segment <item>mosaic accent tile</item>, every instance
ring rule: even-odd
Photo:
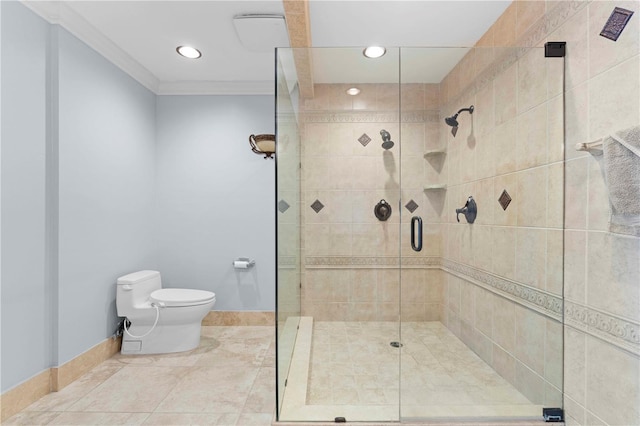
[[[325,207],[320,201],[316,199],[312,205],[310,207],[317,213],[318,213]]]
[[[600,35],[616,42],[634,12],[629,10],[618,7],[615,7],[613,11],[602,30]]]
[[[283,213],[290,208],[290,205],[283,199],[279,201],[277,207],[280,212]]]
[[[371,140],[371,139],[365,132],[358,140],[363,146],[367,146],[367,145]]]
[[[506,210],[512,200],[512,199],[508,193],[505,188],[502,193],[498,200],[499,203],[503,209],[504,210]]]
[[[413,213],[419,206],[412,198],[405,206],[409,212]]]

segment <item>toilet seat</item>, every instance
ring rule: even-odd
[[[189,289],[166,288],[153,291],[150,295],[151,301],[161,303],[168,307],[179,307],[200,305],[208,303],[215,300],[215,293],[201,290]]]

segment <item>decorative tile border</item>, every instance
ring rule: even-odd
[[[322,112],[318,111],[310,112],[302,112],[300,116],[302,123],[398,123],[396,122],[409,123],[440,122],[439,111],[435,110],[425,110],[423,111],[407,111],[400,114],[396,111],[360,112],[355,111],[351,112],[344,112],[332,111]]]
[[[587,333],[628,351],[636,355],[640,355],[640,324],[629,321],[570,301],[565,301],[565,305],[564,312],[565,324]]]
[[[621,318],[569,301],[563,301],[562,297],[503,278],[455,261],[434,256],[430,257],[402,257],[402,267],[440,268],[443,270],[500,295],[557,321],[563,321],[564,314],[564,323],[636,355],[640,355],[640,323]],[[329,268],[399,268],[398,258],[394,256],[366,257],[342,256],[306,256],[305,267],[310,269]]]
[[[563,312],[563,301],[561,297],[485,272],[469,266],[446,259],[442,259],[442,266],[444,270],[453,273],[467,280],[471,279],[477,284],[493,291],[549,317],[561,321]]]
[[[360,268],[375,267],[399,267],[400,264],[397,256],[307,256],[305,259],[305,267],[310,268]],[[402,266],[411,267],[440,267],[440,257],[402,257]]]

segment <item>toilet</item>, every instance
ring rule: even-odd
[[[215,293],[201,290],[170,288],[163,289],[161,285],[161,276],[158,271],[144,270],[125,275],[117,279],[116,303],[118,316],[127,318],[131,325],[125,324],[121,352],[123,354],[154,354],[180,352],[191,350],[197,347],[200,341],[201,322],[215,304]]]

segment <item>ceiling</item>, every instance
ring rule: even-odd
[[[24,1],[26,5],[51,22],[58,23],[91,46],[154,92],[160,94],[242,94],[273,93],[274,57],[273,51],[253,52],[240,42],[233,23],[233,16],[245,14],[285,14],[282,0],[190,1],[119,1]],[[309,0],[310,33],[313,47],[359,47],[374,44],[390,46],[472,46],[509,5],[510,1],[471,1],[389,0],[365,1]],[[391,75],[397,76],[397,52],[389,48],[389,54],[372,67],[372,60],[364,58],[360,48],[335,51],[317,51],[314,56],[313,74],[315,82],[348,82],[365,75],[372,81],[381,81]],[[451,56],[442,50],[430,49],[436,56],[427,61],[424,52],[403,50],[403,61],[415,72],[411,79],[425,78],[439,81],[465,53],[465,49],[451,49]],[[189,43],[202,51],[202,59],[188,60],[176,54],[175,47]]]

